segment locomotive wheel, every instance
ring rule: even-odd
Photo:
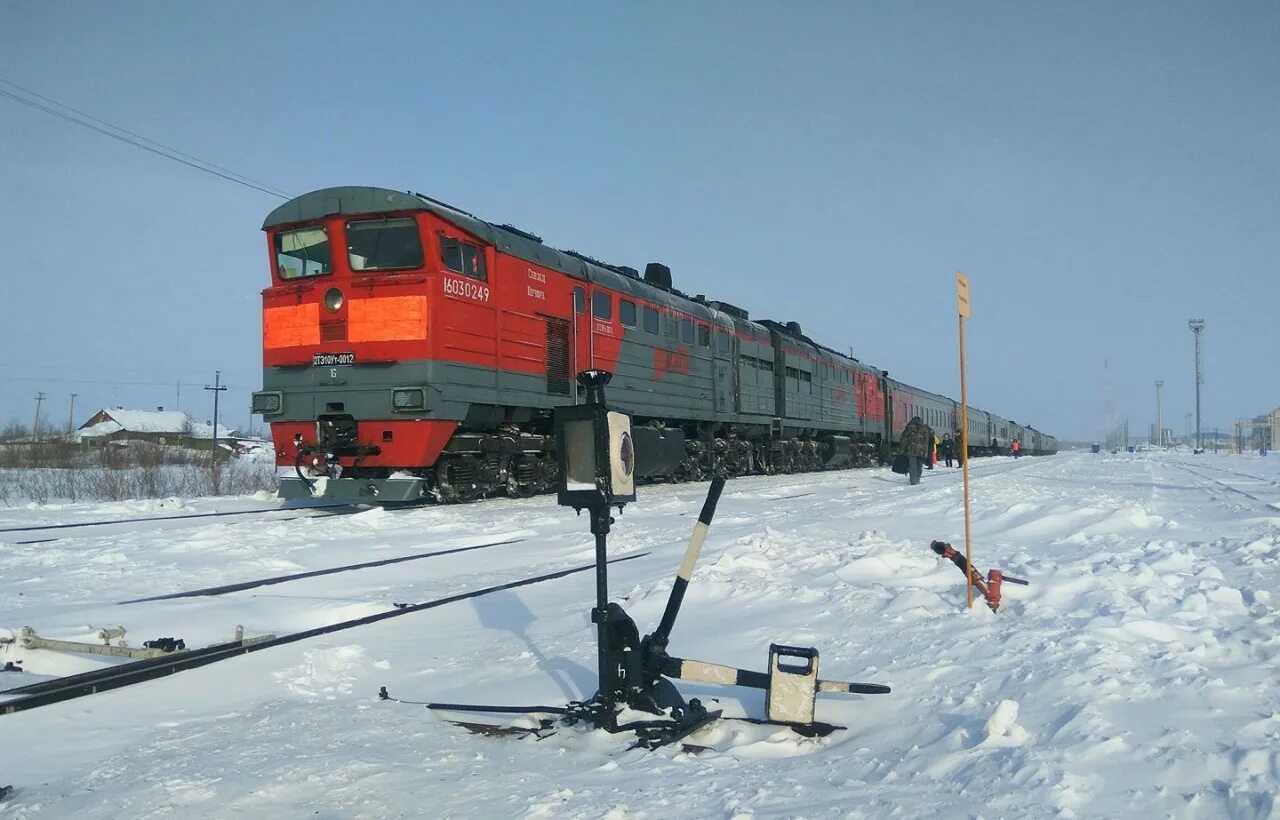
[[[529,497],[537,493],[539,489],[538,475],[541,471],[538,459],[521,453],[517,453],[511,457],[507,465],[506,493],[511,497],[520,498]]]
[[[481,494],[481,488],[478,482],[480,465],[474,457],[465,455],[440,460],[436,468],[436,484],[441,500],[450,503],[459,503],[474,500]]]

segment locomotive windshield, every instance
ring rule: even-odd
[[[346,233],[349,260],[352,271],[362,271],[404,268],[421,268],[424,262],[423,251],[416,221],[411,218],[385,218],[381,219],[347,222]]]
[[[279,275],[283,280],[327,274],[332,270],[330,249],[326,230],[322,227],[307,227],[276,234],[274,241]]]

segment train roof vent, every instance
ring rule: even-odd
[[[646,265],[644,276],[644,281],[652,285],[669,290],[672,288],[672,280],[670,268],[663,264],[656,262],[651,262]]]
[[[730,316],[743,320],[749,320],[749,316],[748,311],[739,307],[723,301],[713,300],[708,304],[712,307]]]
[[[798,322],[792,321],[788,321],[785,325],[787,331],[793,335],[798,337],[803,335],[801,326]]]
[[[638,278],[638,272],[633,268],[615,265],[603,261],[586,254],[571,249],[562,251],[563,253],[588,263],[607,270],[624,275]]]
[[[542,237],[518,228],[510,224],[505,223],[498,226],[509,232],[525,238],[537,243],[542,243],[543,239]]]

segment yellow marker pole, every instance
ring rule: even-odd
[[[969,464],[966,371],[965,348],[965,321],[970,315],[969,288],[967,277],[961,272],[956,273],[956,291],[959,333],[959,355],[961,390],[960,427],[960,452],[962,456],[965,539],[965,554],[970,576],[965,578],[967,608],[973,607],[973,587],[971,580],[974,565],[972,557],[969,482]]]

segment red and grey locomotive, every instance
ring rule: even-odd
[[[555,468],[552,409],[581,400],[573,375],[588,368],[611,371],[610,398],[633,414],[638,476],[671,481],[757,472],[791,472],[855,466],[887,458],[906,420],[918,414],[938,431],[956,430],[957,402],[896,382],[885,373],[805,337],[798,324],[750,320],[746,311],[724,302],[688,296],[673,288],[669,268],[653,262],[639,272],[545,245],[539,237],[508,225],[495,225],[427,196],[379,188],[339,186],[302,195],[273,210],[263,224],[272,265],[272,285],[263,291],[264,389],[253,396],[253,410],[270,422],[278,463],[296,471],[281,481],[282,496],[394,502],[422,499],[462,500],[501,492],[522,496],[550,488]],[[1053,438],[972,408],[970,441],[975,455],[1020,437],[1026,454],[1055,451]]]

